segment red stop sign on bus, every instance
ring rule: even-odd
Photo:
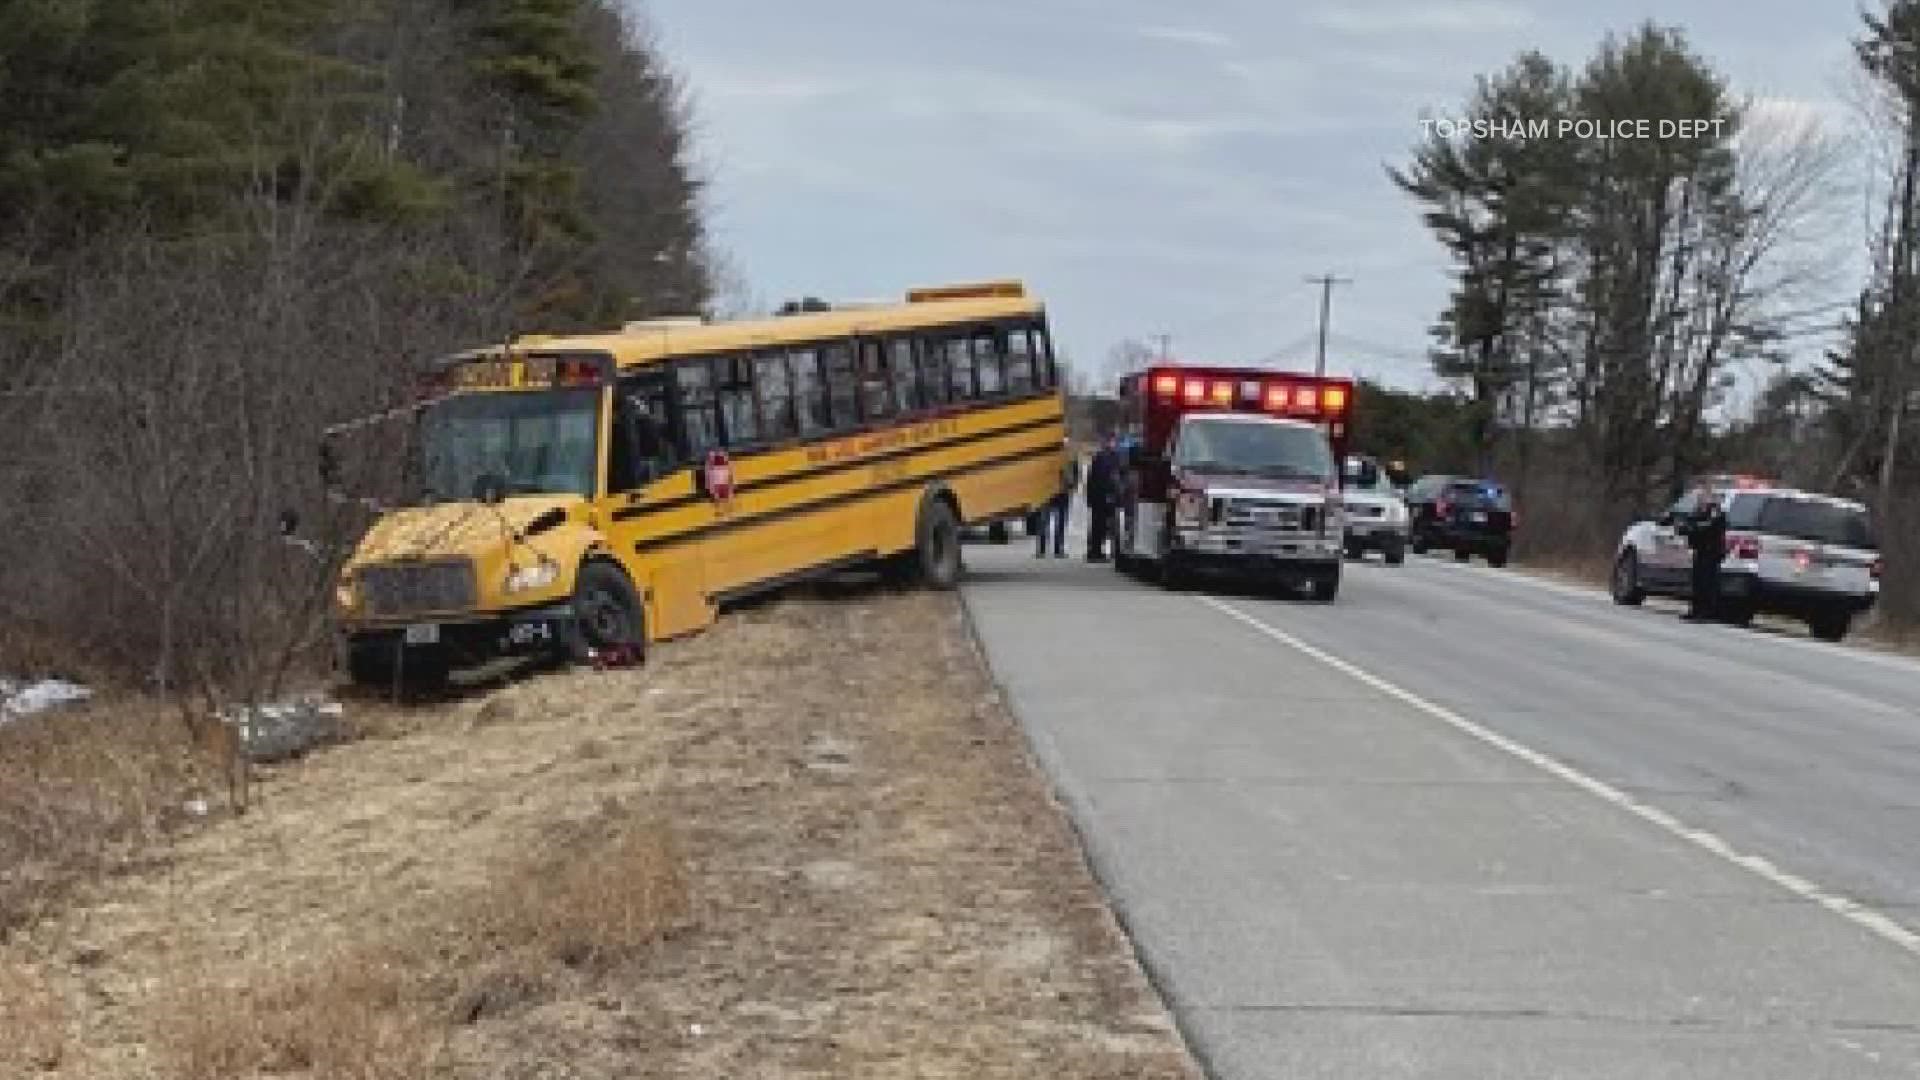
[[[724,450],[714,449],[708,452],[704,466],[704,477],[708,495],[717,502],[730,501],[734,494],[734,480],[732,464],[730,458]]]

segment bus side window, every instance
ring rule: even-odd
[[[867,339],[860,342],[860,390],[862,413],[869,422],[890,419],[893,414],[893,386],[888,374],[886,345],[879,340]]]
[[[679,362],[675,367],[680,400],[680,409],[687,450],[691,458],[698,459],[720,445],[719,409],[715,393],[712,366],[707,357]]]
[[[1040,384],[1035,371],[1035,356],[1029,331],[1026,327],[1016,327],[1007,332],[1007,391],[1013,396],[1024,396],[1032,393]]]
[[[823,433],[830,429],[830,415],[827,410],[826,385],[821,375],[818,352],[811,348],[795,349],[789,355],[797,414],[802,437],[812,437]]]
[[[610,452],[608,491],[616,492],[637,490],[670,471],[686,457],[674,445],[668,405],[668,387],[665,379],[655,372],[641,377],[623,380],[616,389],[615,414]]]
[[[974,366],[968,337],[965,332],[955,332],[942,339],[940,345],[944,358],[950,398],[955,401],[973,400],[979,396],[978,387],[974,377]]]
[[[1059,375],[1055,356],[1052,346],[1048,329],[1044,323],[1031,329],[1037,369],[1040,376],[1040,385],[1048,390],[1058,387]]]
[[[917,372],[915,343],[911,337],[892,338],[887,344],[895,396],[900,412],[909,413],[925,407]]]
[[[755,403],[752,363],[748,356],[722,357],[715,362],[720,376],[718,395],[724,427],[725,442],[730,447],[748,446],[756,442],[762,437]]]
[[[853,345],[847,342],[835,342],[823,346],[820,352],[826,380],[830,407],[830,423],[833,430],[848,430],[858,427],[861,422],[858,400],[859,388]]]
[[[989,398],[1001,396],[1005,389],[1005,355],[1007,347],[1003,337],[998,331],[988,330],[976,334],[972,339],[978,397]]]
[[[918,369],[920,373],[920,385],[926,407],[937,407],[947,403],[952,396],[948,378],[944,342],[938,337],[926,337],[918,343]]]
[[[760,397],[763,435],[770,441],[780,441],[794,438],[798,433],[793,382],[785,353],[760,354],[755,360],[756,380]]]

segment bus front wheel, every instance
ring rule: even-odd
[[[950,501],[940,498],[930,500],[923,505],[916,531],[916,552],[919,575],[928,586],[946,591],[957,586],[962,570],[959,520]]]
[[[610,563],[596,560],[586,563],[579,572],[573,601],[574,623],[568,650],[576,662],[590,662],[596,654],[617,650],[643,657],[646,643],[644,608],[637,592],[624,571]]]

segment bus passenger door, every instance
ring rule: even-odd
[[[693,482],[693,463],[665,373],[654,371],[622,378],[616,388],[608,482],[610,540],[647,599],[649,631],[654,639],[676,636],[707,626],[714,616],[706,598],[705,566],[698,541],[676,542],[675,537],[699,526],[708,508]]]

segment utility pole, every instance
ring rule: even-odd
[[[1308,283],[1321,285],[1322,291],[1316,360],[1316,377],[1323,377],[1325,371],[1326,349],[1330,313],[1332,288],[1338,284],[1352,284],[1352,278],[1340,278],[1330,273],[1317,277],[1309,277],[1305,279]]]
[[[1170,363],[1172,358],[1170,348],[1171,335],[1163,334],[1156,335],[1156,339],[1160,344],[1160,358],[1163,363]]]

